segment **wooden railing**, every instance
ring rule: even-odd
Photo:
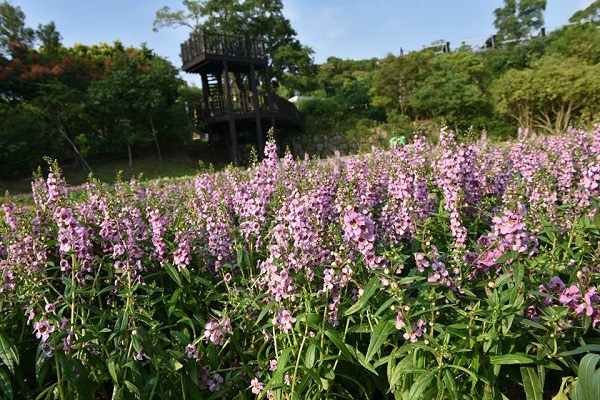
[[[302,116],[294,104],[285,99],[281,97],[276,95],[272,95],[273,100],[273,104],[275,109],[274,111],[279,114],[299,123],[303,122]]]
[[[280,96],[272,95],[273,108],[269,111],[269,100],[268,95],[262,94],[258,99],[259,108],[261,112],[274,114],[278,117],[293,121],[301,124],[303,120],[301,115],[296,106]],[[207,119],[214,119],[228,115],[225,96],[212,96],[209,100],[209,108],[202,111]],[[246,114],[250,114],[254,112],[254,105],[252,99],[252,95],[248,93],[241,96],[237,94],[233,101],[233,115]]]
[[[252,39],[245,37],[203,32],[198,32],[191,35],[190,39],[181,44],[181,57],[184,64],[200,56],[206,57],[212,55],[261,60],[266,59],[266,54],[264,42],[258,39]]]

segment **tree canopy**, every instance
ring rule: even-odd
[[[557,55],[548,55],[541,59],[529,68],[522,70],[512,70],[505,74],[496,81],[493,90],[496,102],[500,110],[514,117],[521,127],[544,131],[555,132],[565,131],[572,123],[575,116],[592,117],[600,110],[598,106],[600,99],[600,64],[590,65],[579,59]]]
[[[321,65],[313,65],[310,49],[300,44],[289,20],[284,16],[282,0],[184,0],[182,11],[164,7],[156,13],[155,29],[184,27],[192,33],[200,29],[262,38],[268,46],[272,73],[280,82],[279,94],[286,95],[299,90],[303,96],[299,104],[309,132],[347,132],[353,140],[374,131],[409,136],[428,125],[434,139],[438,124],[444,121],[462,137],[465,132],[485,129],[493,136],[505,138],[515,134],[519,126],[532,128],[541,133],[563,130],[570,124],[588,128],[600,120],[600,32],[595,21],[599,8],[598,0],[573,15],[574,24],[512,45],[503,44],[477,51],[466,46],[451,52],[438,54],[426,49],[399,55],[390,54],[382,59],[350,60],[330,57]],[[45,155],[71,161],[117,154],[134,156],[136,151],[155,149],[159,156],[169,146],[177,146],[191,139],[193,124],[186,111],[199,104],[199,89],[188,88],[178,76],[178,70],[145,46],[125,47],[122,43],[64,46],[54,22],[39,25],[35,30],[27,26],[22,10],[6,1],[0,1],[0,169],[2,173],[35,169]],[[542,26],[545,0],[504,0],[504,6],[495,11],[498,34],[503,39],[521,39]]]
[[[21,8],[12,6],[8,1],[2,1],[0,4],[0,53],[6,54],[10,51],[10,46],[19,45],[31,46],[33,44],[35,36],[35,31],[31,28],[26,26],[25,21],[25,15]]]
[[[53,22],[39,26],[35,31],[24,24],[25,17],[21,10],[4,1],[0,6],[0,32],[4,33],[6,53],[0,55],[0,168],[2,175],[32,170],[43,163],[43,157],[47,156],[64,161],[76,160],[89,171],[87,158],[130,154],[130,163],[132,151],[155,147],[160,160],[162,147],[176,146],[191,137],[190,117],[186,115],[185,104],[178,100],[185,95],[186,87],[174,66],[145,46],[125,48],[120,42],[88,46],[80,44],[68,48],[61,45],[61,36]],[[20,36],[14,32],[27,33]]]
[[[587,22],[592,22],[600,20],[600,0],[595,0],[587,7],[574,13],[571,17],[569,21],[572,23]]]
[[[494,25],[498,30],[498,41],[509,40],[518,40],[530,34],[533,30],[540,29],[544,24],[543,13],[546,7],[547,0],[504,0],[504,6],[496,9],[494,12],[495,18]]]
[[[290,20],[283,15],[283,0],[185,0],[181,2],[185,10],[174,10],[166,6],[157,11],[154,23],[154,31],[165,27],[176,28],[185,27],[191,30],[191,34],[201,30],[216,31],[232,35],[239,35],[252,38],[259,38],[264,41],[271,67],[271,75],[292,89],[305,89],[308,84],[307,79],[298,79],[297,75],[304,76],[313,76],[316,72],[312,58],[313,51],[310,47],[302,45],[296,37],[298,33],[292,28]]]

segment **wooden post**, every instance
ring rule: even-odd
[[[264,141],[262,125],[261,116],[261,112],[258,99],[258,94],[256,78],[255,73],[255,68],[253,62],[250,65],[250,73],[249,80],[250,88],[252,95],[252,103],[254,110],[255,117],[256,137],[257,151],[259,159],[262,160],[264,156]]]
[[[232,160],[235,166],[239,166],[240,162],[238,153],[237,133],[235,123],[235,119],[233,111],[232,97],[231,92],[231,87],[228,74],[228,65],[227,61],[223,61],[223,77],[225,81],[226,96],[227,108],[229,124],[230,135],[231,149]]]
[[[275,130],[275,120],[274,115],[275,111],[273,99],[274,94],[271,89],[270,78],[268,68],[268,64],[265,68],[265,79],[267,99],[267,106],[268,110],[271,115],[271,128]]]
[[[213,165],[216,164],[215,147],[215,133],[213,128],[211,124],[207,124],[208,135],[209,143],[209,150],[210,160]]]
[[[201,78],[203,90],[204,110],[204,116],[206,117],[210,115],[210,105],[209,101],[210,89],[208,81],[208,78],[206,73],[202,73],[204,74],[201,74]]]
[[[226,109],[226,104],[225,106],[224,101],[223,83],[222,81],[223,75],[219,74],[217,76],[218,97],[218,103],[219,109],[217,115],[221,115],[223,114],[225,109]]]

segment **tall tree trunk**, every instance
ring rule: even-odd
[[[82,164],[83,168],[89,173],[93,173],[92,169],[81,154],[78,149],[74,142],[71,140],[65,131],[59,116],[57,116],[57,127],[59,132],[68,142],[71,146],[72,146],[73,150],[79,159]]]
[[[131,145],[128,141],[127,145],[128,155],[129,162],[129,166],[130,168],[133,167],[133,161],[132,156]]]
[[[162,155],[157,136],[157,131],[156,131],[152,116],[150,116],[150,121],[151,129],[155,144],[158,153],[159,163],[163,164],[162,163]]]

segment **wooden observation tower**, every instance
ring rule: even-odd
[[[301,127],[303,123],[301,115],[293,104],[273,93],[268,70],[268,62],[264,44],[261,40],[206,32],[197,32],[181,45],[182,69],[189,73],[200,73],[202,82],[203,96],[202,113],[207,125],[212,158],[216,146],[229,149],[233,163],[238,166],[240,162],[239,144],[252,144],[258,149],[259,158],[263,156],[265,133],[271,128],[293,129]]]

